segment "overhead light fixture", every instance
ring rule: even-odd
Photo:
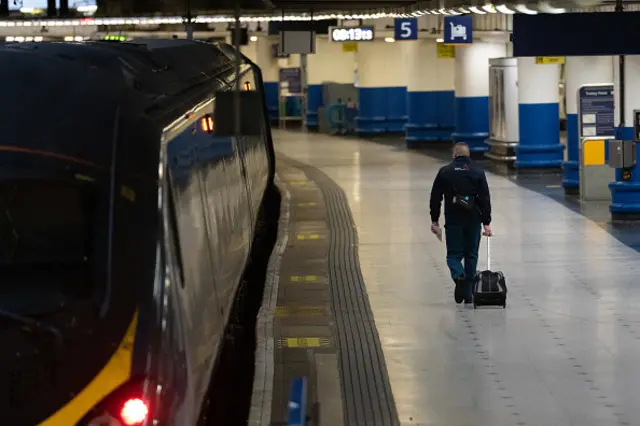
[[[250,39],[250,41],[255,42],[259,39],[258,38],[257,36],[251,36]]]
[[[469,6],[469,10],[474,13],[477,14],[483,15],[487,13],[486,12],[482,10],[475,6],[471,6],[470,8]]]
[[[498,5],[496,8],[497,11],[504,14],[514,14],[515,12],[507,7],[507,6],[503,4],[504,5]]]
[[[391,37],[387,37],[383,40],[388,43],[392,43],[395,42],[395,39]]]
[[[430,13],[435,15],[439,15],[441,13],[437,10],[431,10]]]
[[[482,6],[482,9],[489,13],[497,13],[496,8],[491,4],[486,4]]]
[[[437,38],[436,41],[436,43],[443,43],[444,41],[444,39],[442,38]]]
[[[457,9],[462,13],[467,14],[471,12],[463,7],[461,7]]]
[[[555,14],[561,14],[566,12],[566,9],[562,8],[557,8],[553,6],[547,2],[542,2],[538,4],[538,8],[540,12],[544,13]]]
[[[538,12],[534,10],[529,8],[524,4],[519,4],[513,7],[519,12],[525,14],[534,15],[538,14]]]
[[[449,14],[454,15],[461,15],[462,13],[454,9],[449,9],[448,12]]]

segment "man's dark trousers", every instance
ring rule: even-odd
[[[447,264],[450,270],[451,276],[454,281],[464,275],[466,284],[463,290],[462,295],[467,299],[471,299],[472,295],[474,281],[477,269],[479,244],[481,239],[481,222],[473,219],[466,223],[445,224],[445,233],[447,253]]]

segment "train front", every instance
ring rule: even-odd
[[[143,424],[151,408],[142,397],[146,381],[140,374],[145,361],[136,357],[135,347],[146,345],[137,325],[146,314],[138,301],[150,299],[155,267],[157,217],[149,212],[157,211],[156,182],[142,174],[118,136],[122,85],[112,60],[96,51],[89,52],[93,63],[84,62],[62,48],[25,46],[0,47],[0,80],[3,86],[0,99],[0,340],[0,415],[4,426],[127,426]],[[149,154],[148,164],[159,161]]]

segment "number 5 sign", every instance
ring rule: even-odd
[[[396,18],[394,22],[395,36],[395,41],[412,40],[418,40],[418,22],[417,18]]]

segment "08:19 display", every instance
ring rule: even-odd
[[[373,40],[374,34],[373,29],[369,27],[365,28],[359,28],[336,28],[332,30],[332,37],[333,41],[341,42],[344,41],[369,41]]]

